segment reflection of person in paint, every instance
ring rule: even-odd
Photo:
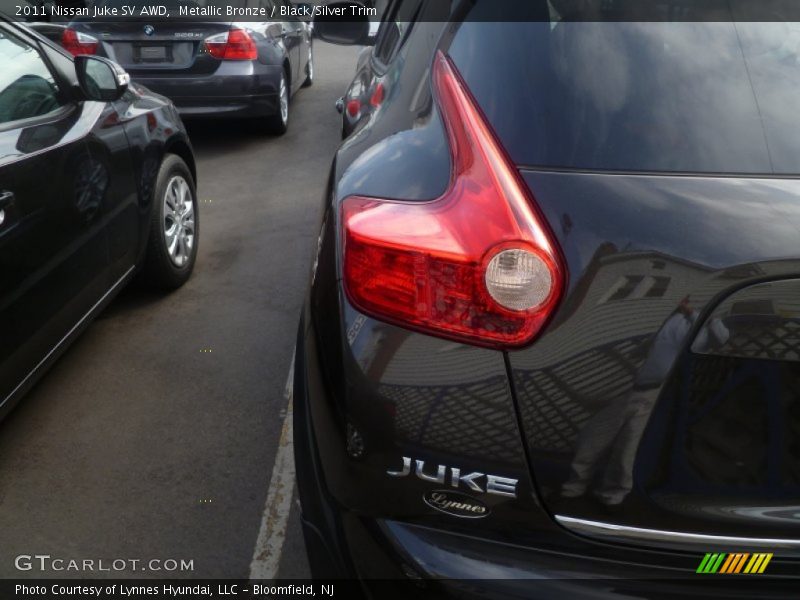
[[[658,333],[638,374],[631,394],[609,404],[601,409],[587,421],[579,436],[569,478],[561,488],[561,497],[576,498],[585,494],[602,459],[607,456],[602,480],[595,494],[602,503],[609,505],[619,505],[627,496],[633,487],[633,469],[636,453],[650,415],[655,405],[661,387],[677,355],[698,317],[697,313],[690,305],[687,296]],[[715,319],[702,329],[697,339],[712,335],[716,344],[724,344],[730,334],[719,319]]]

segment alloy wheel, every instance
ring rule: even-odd
[[[182,176],[176,175],[169,179],[163,201],[164,227],[164,235],[167,251],[173,264],[177,267],[183,267],[190,259],[194,243],[195,228],[194,202],[190,186]]]
[[[286,80],[285,76],[281,77],[279,93],[280,99],[280,110],[282,122],[285,124],[288,123],[289,113],[289,101],[288,88],[286,84]]]

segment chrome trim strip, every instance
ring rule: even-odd
[[[757,538],[715,535],[641,528],[602,522],[588,520],[559,515],[555,515],[555,519],[562,525],[571,531],[584,535],[644,542],[668,542],[674,544],[686,543],[693,544],[728,544],[748,547],[793,548],[800,548],[800,539],[762,538]]]
[[[136,268],[132,265],[117,281],[68,332],[26,376],[0,403],[0,409],[23,387],[50,358],[73,334],[76,330],[80,328],[87,319],[94,314],[97,308],[102,305],[105,300],[123,284]]]

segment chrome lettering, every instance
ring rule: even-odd
[[[519,480],[491,475],[487,475],[487,493],[516,498],[516,486]]]
[[[416,467],[415,471],[417,476],[422,480],[439,484],[444,484],[446,473],[446,466],[442,465],[438,465],[436,476],[427,475],[424,471],[425,462],[421,460],[416,460]]]
[[[403,467],[402,471],[396,471],[398,472],[388,470],[387,475],[394,477],[404,477],[410,474],[411,468],[411,458],[407,457],[403,457]]]
[[[459,468],[451,468],[451,483],[452,487],[457,488],[459,487],[460,483],[463,483],[473,490],[480,492],[484,491],[475,480],[484,476],[484,474],[479,472],[473,472],[467,475],[462,476]]]

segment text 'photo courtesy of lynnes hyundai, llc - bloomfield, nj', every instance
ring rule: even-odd
[[[0,598],[526,598],[537,599],[796,598],[800,590],[800,66],[800,4],[791,0],[317,0],[0,0]]]

